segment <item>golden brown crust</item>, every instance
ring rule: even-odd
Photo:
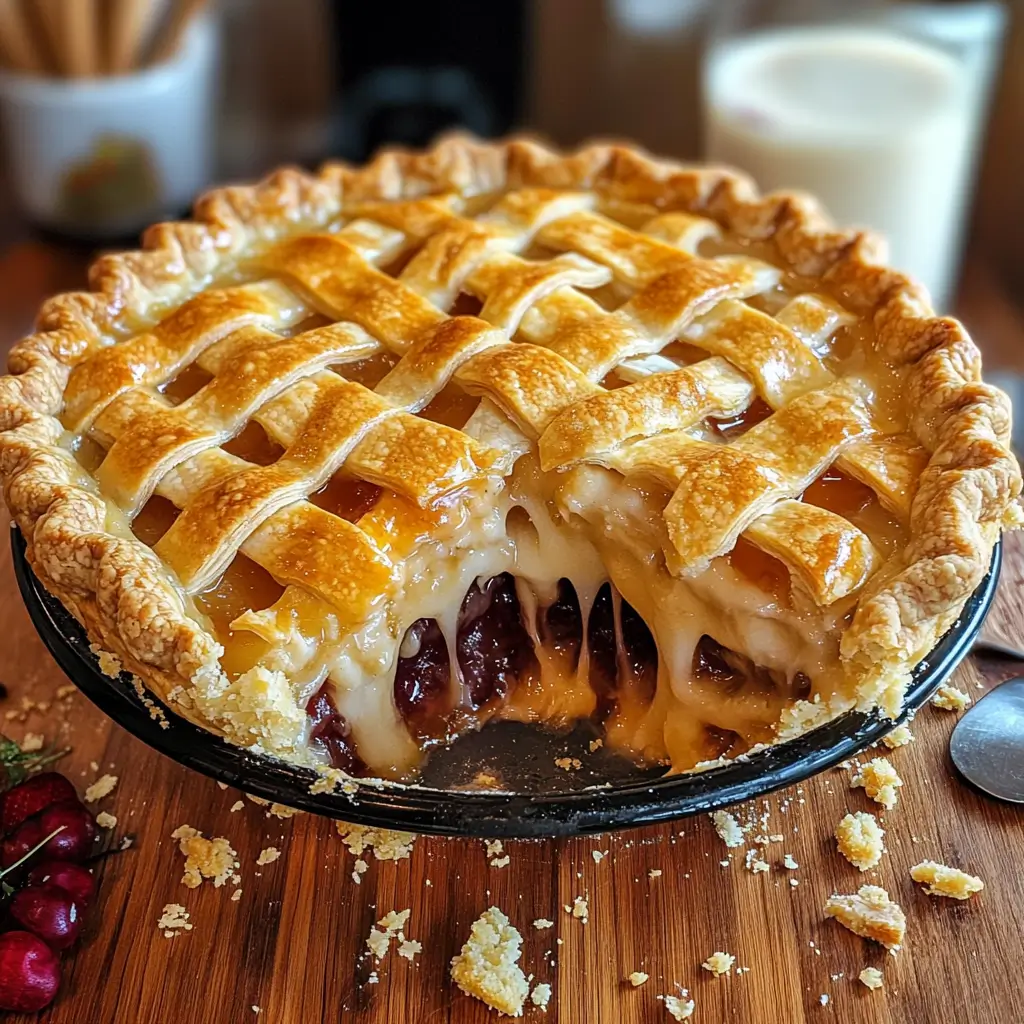
[[[203,716],[238,742],[275,742],[275,724],[223,713],[227,681],[218,667],[218,643],[187,612],[177,586],[148,547],[109,523],[106,508],[61,442],[62,397],[70,370],[86,353],[143,329],[272,243],[326,225],[351,205],[455,191],[471,194],[518,186],[593,189],[609,202],[636,203],[713,218],[723,229],[747,239],[773,241],[781,259],[797,274],[823,278],[849,308],[873,318],[879,347],[887,360],[906,366],[914,436],[931,454],[911,509],[911,540],[900,558],[869,583],[841,645],[848,678],[831,702],[794,708],[787,714],[786,729],[802,729],[855,704],[896,713],[911,668],[951,623],[986,571],[1000,530],[1020,524],[1020,471],[1008,448],[1010,417],[1005,395],[981,381],[978,351],[958,321],[934,316],[923,289],[903,275],[880,264],[884,247],[868,233],[835,230],[812,198],[794,193],[759,196],[749,179],[726,169],[687,167],[653,159],[625,145],[596,144],[564,157],[522,138],[492,144],[450,136],[425,153],[385,151],[362,170],[331,163],[315,175],[285,169],[254,186],[219,189],[199,199],[191,222],[156,225],[145,233],[142,251],[101,257],[90,270],[90,292],[57,296],[41,309],[35,333],[15,346],[9,357],[10,376],[0,378],[0,469],[8,505],[28,544],[28,559],[41,579],[86,625],[92,638],[157,684],[163,697],[204,705]],[[273,679],[254,682],[273,689]]]

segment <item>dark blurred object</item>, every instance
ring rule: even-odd
[[[332,5],[340,71],[340,102],[335,150],[342,158],[362,162],[383,143],[400,143],[420,148],[446,128],[462,127],[485,138],[507,133],[518,120],[526,76],[529,24],[526,0],[503,0],[499,3],[453,0],[428,3],[404,1]]]

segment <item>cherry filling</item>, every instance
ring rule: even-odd
[[[411,626],[403,639],[397,666],[394,688],[395,701],[399,712],[416,732],[425,734],[438,733],[450,709],[450,688],[451,668],[447,643],[440,627],[435,619],[419,619]]]
[[[326,681],[307,703],[306,712],[311,720],[310,738],[322,742],[330,758],[331,765],[352,775],[360,775],[366,773],[367,767],[358,755],[350,739],[351,729],[345,718],[338,712],[328,691],[328,685]]]
[[[642,702],[648,702],[653,699],[656,684],[658,657],[656,642],[643,619],[625,600],[620,601],[619,614],[620,618],[621,652],[616,641],[614,598],[609,584],[605,584],[599,591],[588,621],[588,644],[590,660],[589,683],[598,696],[598,718],[604,718],[616,707],[619,692],[627,685],[631,687],[634,696]]]
[[[575,648],[577,655],[581,645],[583,630],[581,610],[575,589],[569,579],[561,578],[558,583],[556,601],[546,608],[540,624],[540,636],[543,641],[561,650]]]
[[[786,679],[781,673],[755,664],[751,659],[720,644],[706,633],[700,639],[694,652],[692,670],[695,677],[716,682],[728,693],[735,693],[748,683],[753,683],[758,689],[783,689],[786,685]]]
[[[481,587],[475,582],[468,592],[460,610],[457,632],[457,655],[463,681],[468,691],[471,708],[478,709],[493,700],[505,698],[517,677],[535,664],[536,658],[529,635],[523,623],[513,575],[505,573],[489,580]]]

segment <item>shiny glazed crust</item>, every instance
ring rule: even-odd
[[[455,191],[468,195],[524,186],[593,190],[613,199],[706,216],[740,239],[774,243],[780,264],[802,276],[818,278],[852,311],[873,321],[878,345],[889,363],[909,367],[907,398],[913,434],[931,454],[912,506],[909,544],[868,583],[841,643],[844,678],[832,699],[797,703],[784,716],[780,736],[797,733],[854,706],[897,714],[910,671],[952,623],[988,568],[993,544],[1003,529],[1020,525],[1020,471],[1009,450],[1010,410],[1006,396],[981,380],[980,354],[962,326],[952,318],[935,316],[923,288],[885,265],[883,244],[867,233],[835,230],[812,198],[794,192],[759,196],[749,179],[725,169],[688,167],[656,160],[625,146],[600,144],[563,157],[523,138],[492,144],[452,136],[425,153],[384,152],[363,169],[328,164],[316,175],[283,169],[256,186],[218,189],[198,200],[193,221],[155,225],[144,235],[142,251],[101,257],[90,269],[90,292],[56,296],[41,309],[36,332],[11,350],[8,376],[0,378],[0,468],[8,507],[27,540],[29,561],[42,582],[85,624],[91,639],[183,713],[238,743],[296,755],[297,709],[279,680],[258,674],[241,688],[228,682],[219,665],[220,646],[192,616],[166,570],[148,547],[110,524],[104,499],[61,442],[63,394],[70,370],[86,351],[150,327],[166,313],[231,273],[237,263],[292,235],[321,228],[353,204]]]

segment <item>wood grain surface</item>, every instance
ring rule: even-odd
[[[64,957],[64,980],[57,1002],[39,1018],[54,1024],[197,1024],[351,1022],[359,1024],[470,1024],[495,1019],[495,1013],[453,988],[447,970],[476,917],[492,904],[504,910],[524,936],[522,966],[554,991],[546,1014],[528,1006],[525,1019],[563,1024],[633,1024],[670,1020],[657,996],[689,988],[700,1024],[796,1024],[834,1021],[850,1024],[1012,1023],[1023,1018],[1024,874],[1021,869],[1022,811],[979,796],[956,779],[945,746],[957,716],[928,707],[913,724],[917,742],[889,754],[905,781],[898,807],[883,814],[888,851],[877,870],[862,875],[837,854],[830,834],[846,810],[881,811],[837,769],[737,812],[740,817],[770,812],[766,831],[784,836],[765,850],[770,872],[755,874],[744,868],[744,850],[728,851],[705,817],[595,839],[505,843],[509,865],[491,868],[481,840],[418,839],[409,860],[371,863],[359,886],[352,881],[353,859],[330,822],[303,815],[281,821],[250,802],[232,812],[240,796],[156,754],[112,723],[78,694],[57,699],[65,680],[38,640],[16,591],[4,518],[0,559],[0,677],[11,694],[0,706],[0,727],[19,740],[30,731],[73,747],[60,767],[82,788],[106,771],[120,777],[116,790],[95,806],[117,816],[112,843],[131,835],[132,848],[101,863],[99,893],[78,946]],[[896,958],[823,918],[822,906],[832,891],[851,892],[866,881],[884,885],[908,913],[906,945]],[[41,246],[22,250],[17,288],[8,280],[0,299],[6,341],[23,329],[39,297],[81,272],[79,262]],[[239,855],[242,897],[232,902],[233,885],[187,889],[181,884],[183,859],[170,833],[183,823],[228,840]],[[1024,638],[1024,541],[1009,538],[1000,591],[986,630],[1012,643]],[[967,904],[929,898],[908,878],[909,866],[929,857],[982,875],[987,888]],[[424,947],[412,963],[391,953],[377,966],[365,954],[364,938],[385,912],[412,909],[405,933]],[[958,671],[958,684],[974,694],[1015,673],[1012,665],[970,661]],[[168,902],[186,906],[194,930],[168,940],[156,926]],[[715,979],[700,965],[713,951],[731,952],[746,971]],[[884,970],[885,988],[872,993],[855,979],[867,964]],[[562,909],[582,894],[590,905],[587,925]],[[261,867],[256,862],[261,849],[279,848],[280,860]],[[623,979],[642,970],[651,980],[636,990]],[[556,922],[548,931],[531,927],[537,917]],[[40,705],[22,714],[22,697]],[[800,868],[782,867],[788,852]]]

